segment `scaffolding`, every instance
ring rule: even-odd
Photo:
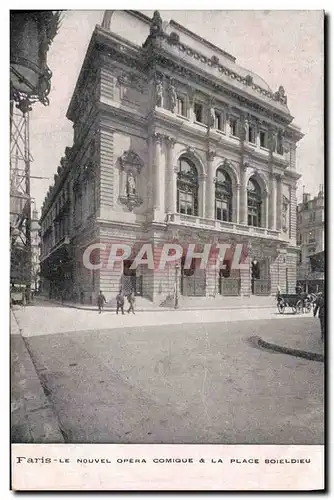
[[[30,296],[31,276],[31,206],[30,183],[30,165],[32,158],[30,153],[29,134],[29,110],[25,108],[24,112],[14,106],[14,101],[10,101],[10,228],[11,250],[11,262],[10,279],[12,284],[26,285],[28,301]]]

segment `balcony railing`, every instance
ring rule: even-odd
[[[167,222],[182,225],[212,229],[235,233],[269,237],[274,238],[278,238],[280,233],[279,231],[261,227],[257,227],[240,224],[234,222],[230,222],[193,216],[179,213],[175,213],[173,214],[168,214],[167,218]]]

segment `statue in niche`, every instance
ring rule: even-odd
[[[155,86],[156,107],[162,107],[163,91],[163,87],[162,82],[161,80],[157,80]]]
[[[283,195],[282,212],[282,228],[284,232],[286,232],[288,227],[287,223],[287,219],[289,203],[288,199],[284,196]]]
[[[243,119],[242,126],[243,139],[247,139],[248,138],[249,124],[247,117],[246,117]]]
[[[127,195],[130,196],[135,195],[136,193],[136,181],[134,175],[130,170],[127,175],[126,190]]]
[[[216,117],[215,112],[215,110],[212,104],[211,105],[209,111],[209,115],[208,119],[209,123],[208,123],[210,128],[214,128],[215,124]]]
[[[276,101],[280,102],[281,104],[286,105],[287,103],[287,97],[285,94],[285,90],[283,86],[281,85],[278,90],[274,95]]]
[[[268,139],[268,144],[270,151],[276,151],[277,142],[277,138],[276,133],[274,130],[269,130]]]
[[[170,108],[171,113],[175,113],[175,111],[177,100],[177,94],[175,88],[175,87],[172,83],[169,87]]]

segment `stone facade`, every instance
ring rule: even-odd
[[[309,291],[316,291],[324,286],[324,272],[312,272],[310,260],[311,256],[324,252],[325,248],[325,210],[324,189],[321,184],[317,197],[316,195],[312,200],[309,193],[304,193],[302,202],[298,204],[297,211],[297,244],[300,250],[297,268],[297,279],[302,286]]]
[[[158,303],[162,303],[174,296],[177,286],[181,294],[208,296],[226,295],[275,294],[277,290],[293,292],[296,281],[296,183],[300,176],[296,171],[296,144],[303,136],[299,128],[293,125],[283,87],[274,93],[260,77],[238,66],[233,57],[173,21],[165,24],[157,11],[151,20],[136,11],[107,11],[102,26],[95,29],[67,114],[74,127],[74,144],[67,150],[60,169],[44,203],[41,220],[43,249],[42,261],[48,269],[52,260],[57,267],[63,251],[71,272],[72,292],[85,301],[93,301],[100,288],[110,299],[121,286],[136,283],[137,292]],[[144,243],[153,244],[154,252],[159,253],[163,244],[177,241],[186,248],[188,244],[245,244],[247,270],[232,270],[227,274],[215,269],[199,269],[196,260],[191,273],[171,265],[166,271],[139,266],[135,272],[125,269],[126,263],[119,262],[113,267],[90,271],[82,265],[82,250],[91,243],[105,244],[124,243],[138,249]],[[54,221],[66,214],[68,224],[58,240],[54,241]],[[130,41],[121,32],[127,22]],[[108,258],[106,250],[97,257],[105,262]],[[259,271],[255,280],[254,263],[259,262]]]

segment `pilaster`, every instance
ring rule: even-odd
[[[241,173],[240,194],[240,223],[243,224],[247,224],[247,184],[246,180],[247,164],[245,163],[241,165],[241,170],[240,175]]]
[[[199,197],[198,216],[201,217],[205,217],[205,209],[206,203],[205,205],[206,193],[207,174],[203,174],[199,176]]]
[[[282,210],[282,178],[283,176],[278,174],[277,176],[276,174],[277,191],[276,216],[276,230],[281,231]]]
[[[208,175],[207,173],[206,190],[206,217],[212,219],[214,218],[214,214],[215,206],[214,208],[215,200],[215,185],[214,178],[213,161],[215,157],[216,153],[215,151],[207,151],[207,169]]]
[[[165,187],[166,193],[165,205],[166,213],[176,213],[176,173],[173,166],[173,152],[176,141],[173,137],[165,136],[166,154],[167,163],[166,168],[166,183]]]
[[[236,189],[235,196],[236,194],[235,212],[235,217],[234,215],[235,221],[238,225],[240,221],[240,183],[236,184]]]
[[[276,213],[277,199],[277,192],[276,179],[275,177],[272,173],[270,176],[270,203],[269,224],[269,228],[275,230],[276,228],[276,223],[277,217]]]

